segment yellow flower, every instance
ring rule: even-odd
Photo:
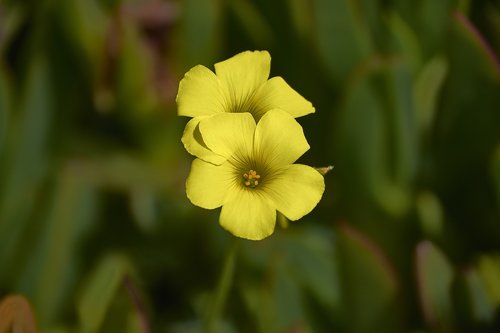
[[[236,236],[253,240],[260,240],[273,233],[276,221],[276,210],[291,220],[297,220],[310,212],[317,204],[321,198],[325,187],[323,176],[313,168],[305,165],[292,164],[310,148],[301,127],[291,115],[278,109],[266,112],[257,124],[250,113],[221,113],[208,118],[199,125],[200,134],[207,147],[224,160],[219,166],[198,158],[194,160],[186,184],[187,195],[193,204],[208,209],[214,209],[222,206],[220,217],[220,225]]]
[[[219,164],[222,160],[210,152],[200,139],[198,124],[213,115],[221,113],[239,113],[250,112],[257,122],[268,110],[278,108],[284,110],[294,117],[298,117],[314,112],[313,105],[294,90],[280,76],[269,79],[271,58],[267,51],[245,51],[227,60],[215,64],[215,73],[203,66],[199,65],[194,67],[186,73],[180,83],[176,101],[178,105],[178,115],[193,117],[186,126],[182,140],[187,151],[207,161]]]

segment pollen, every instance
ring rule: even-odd
[[[243,174],[243,182],[246,187],[255,188],[259,183],[259,179],[262,177],[254,170],[249,170],[248,172]]]

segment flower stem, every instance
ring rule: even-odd
[[[211,333],[220,332],[219,328],[220,322],[224,309],[228,293],[232,285],[234,274],[237,249],[237,241],[235,240],[231,246],[225,260],[222,272],[216,289],[211,301],[211,306],[208,310],[205,324],[206,332]]]

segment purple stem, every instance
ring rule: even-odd
[[[479,43],[480,46],[484,51],[494,66],[497,75],[500,75],[500,61],[491,47],[488,42],[477,28],[473,24],[468,18],[458,11],[454,11],[453,15],[458,22],[467,30],[472,34]]]
[[[150,326],[149,322],[144,305],[137,289],[127,274],[123,279],[123,283],[136,309],[140,322],[141,328],[141,332],[146,333],[150,333]]]

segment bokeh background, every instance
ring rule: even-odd
[[[0,295],[0,332],[9,332],[12,324],[31,332],[35,322],[39,332],[385,332],[500,332],[500,61],[500,2],[491,0],[272,0],[24,0],[1,0],[0,5]],[[184,184],[193,158],[185,152],[179,138],[188,119],[176,116],[175,97],[179,81],[188,69],[200,63],[212,69],[213,64],[245,50],[268,50],[272,57],[271,76],[281,76],[316,107],[316,113],[299,119],[312,148],[299,161],[314,166],[335,165],[327,175],[325,197],[311,214],[285,228],[277,225],[275,233],[265,241],[255,242],[236,239],[217,224],[219,212],[194,207],[186,198]]]

